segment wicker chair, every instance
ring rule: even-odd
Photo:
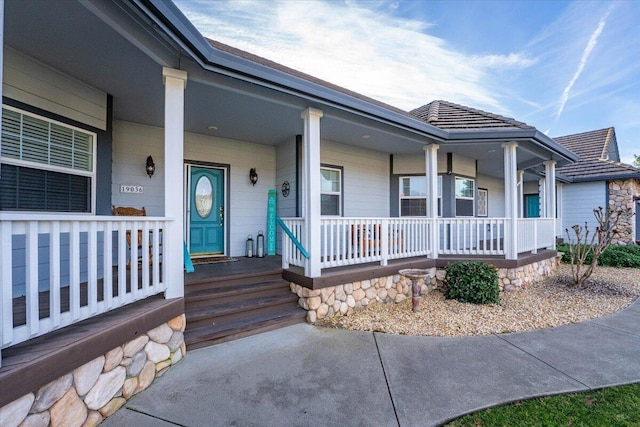
[[[132,207],[116,207],[112,205],[112,211],[114,216],[147,216],[145,206],[140,209]],[[137,237],[137,246],[136,255],[140,250],[140,254],[138,257],[138,264],[141,264],[142,260],[142,230],[138,230]],[[131,247],[131,232],[127,230],[126,235],[126,240],[129,247],[131,251],[131,256],[127,264],[127,268],[130,268],[131,259],[133,258],[133,250]],[[152,259],[152,244],[150,240],[149,245],[149,262],[151,265]]]

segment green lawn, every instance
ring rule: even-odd
[[[523,401],[501,407],[484,410],[455,420],[446,427],[511,426],[525,427],[530,426],[542,426],[546,427],[559,426],[640,426],[640,383],[608,388],[590,392],[553,396]]]

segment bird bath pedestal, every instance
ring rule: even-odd
[[[419,312],[419,296],[420,292],[419,279],[425,279],[429,274],[429,270],[425,269],[402,269],[404,270],[399,270],[399,274],[409,279],[412,283],[412,312]]]

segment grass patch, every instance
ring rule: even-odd
[[[540,426],[550,427],[561,426],[640,426],[640,382],[629,385],[614,387],[588,392],[553,396],[517,402],[509,405],[485,410],[462,417],[446,425],[448,427],[511,426],[527,427]]]

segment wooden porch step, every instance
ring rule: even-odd
[[[280,278],[275,280],[262,281],[245,285],[239,285],[209,288],[193,292],[189,292],[185,294],[185,305],[188,310],[202,307],[218,305],[235,301],[239,299],[245,299],[280,295],[284,293],[290,293],[289,287],[289,283]]]
[[[299,323],[305,322],[306,311],[296,306],[279,310],[275,312],[265,313],[260,315],[233,320],[218,322],[214,325],[192,328],[187,327],[185,334],[185,340],[188,350],[191,350],[225,342],[236,339],[272,330]]]
[[[282,292],[281,294],[272,296],[247,299],[240,299],[230,302],[193,309],[186,309],[187,328],[196,328],[217,323],[244,318],[250,318],[263,314],[275,312],[290,307],[296,307],[298,299],[296,295],[289,292]]]
[[[240,274],[212,276],[214,275],[202,276],[195,276],[188,275],[185,279],[185,295],[193,294],[205,290],[217,288],[236,287],[253,284],[259,282],[263,282],[277,280],[282,280],[282,269],[275,270],[251,272]]]

